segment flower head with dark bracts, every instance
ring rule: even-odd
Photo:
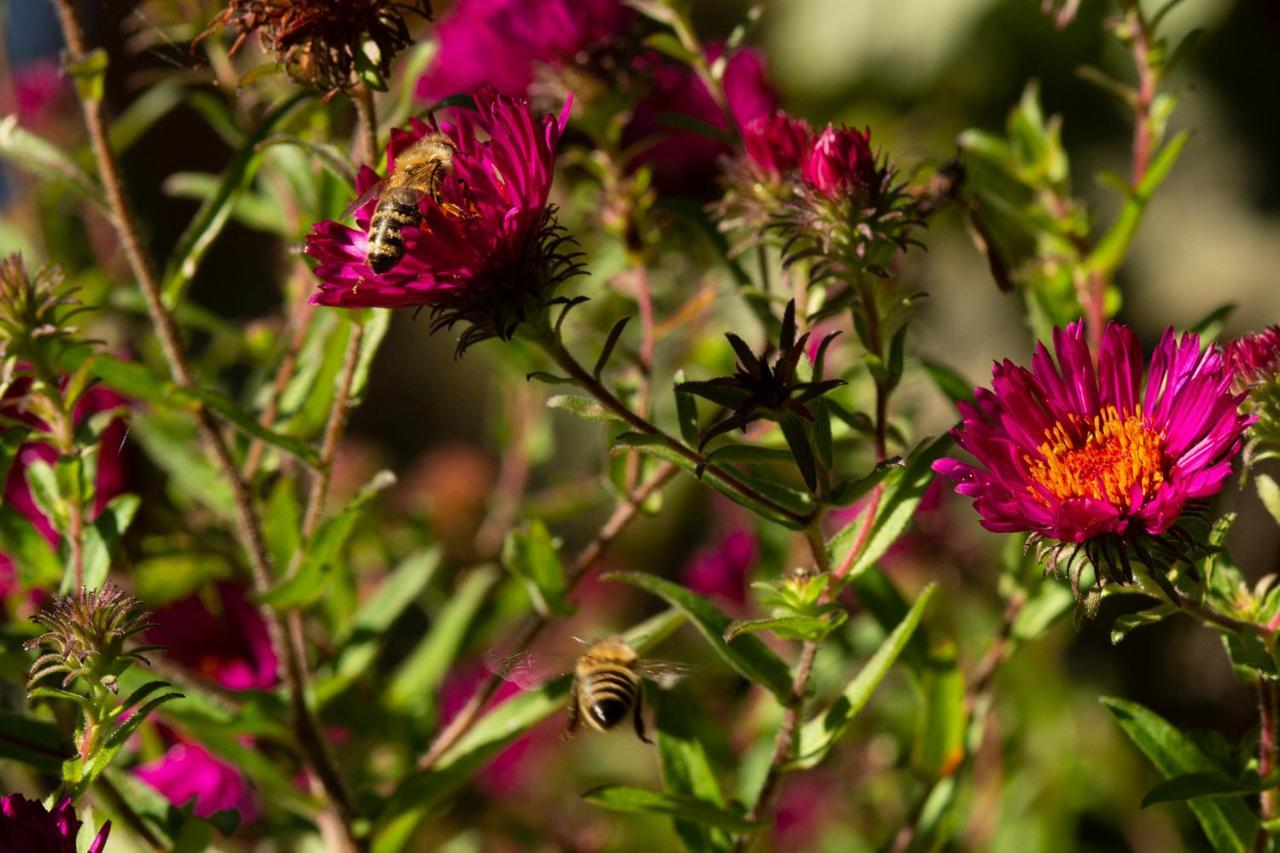
[[[69,797],[62,798],[50,812],[39,801],[27,799],[19,794],[9,794],[0,799],[0,849],[8,853],[77,853],[77,840],[82,824]],[[110,832],[111,824],[107,820],[86,849],[86,853],[102,853]]]
[[[30,275],[20,255],[13,254],[0,259],[0,359],[19,359],[29,362],[53,363],[61,349],[72,345],[77,329],[69,323],[84,308],[75,297],[75,290],[64,286],[64,277],[57,267],[45,267]]]
[[[233,54],[254,32],[296,81],[329,92],[346,89],[357,83],[359,71],[365,68],[375,69],[384,80],[390,73],[392,61],[396,54],[413,43],[406,20],[413,16],[430,20],[432,12],[429,0],[230,0],[226,9],[216,17],[202,38],[221,26],[231,26],[238,32],[231,49]],[[377,51],[372,58],[367,50],[370,42]]]
[[[32,666],[27,686],[33,687],[47,675],[63,674],[61,684],[65,689],[81,676],[91,683],[95,682],[115,693],[119,674],[136,662],[148,663],[143,653],[163,648],[155,645],[126,648],[126,643],[136,635],[151,627],[148,614],[137,600],[114,585],[109,584],[97,590],[84,590],[68,595],[55,597],[53,603],[33,616],[32,620],[45,628],[45,632],[24,645],[28,649],[39,649],[44,652]]]
[[[304,250],[318,262],[315,272],[322,283],[312,302],[345,308],[429,306],[433,314],[432,332],[463,322],[470,327],[460,336],[459,350],[488,337],[511,338],[519,324],[550,305],[555,289],[582,270],[573,243],[556,221],[554,208],[548,204],[558,143],[568,119],[569,102],[558,116],[532,117],[527,102],[489,91],[476,95],[477,112],[459,111],[455,122],[441,122],[438,129],[454,146],[451,169],[439,186],[439,203],[427,196],[420,203],[421,225],[403,228],[404,256],[387,272],[376,274],[366,262],[369,223],[377,203],[371,200],[356,212],[357,230],[329,220],[316,224]],[[434,129],[415,119],[407,131],[393,131],[387,168],[394,171],[396,154]],[[357,190],[362,194],[375,184],[378,176],[366,167],[358,177]]]
[[[801,171],[804,182],[818,193],[831,198],[847,195],[861,195],[866,197],[861,202],[863,206],[873,206],[882,187],[882,176],[870,144],[870,130],[859,131],[849,128],[836,129],[830,124],[812,141],[804,155]]]
[[[680,390],[703,397],[729,409],[730,415],[709,428],[701,438],[700,447],[705,447],[711,439],[736,429],[743,429],[758,420],[780,421],[789,413],[812,421],[813,416],[806,403],[846,383],[840,379],[822,380],[820,370],[826,348],[839,333],[829,334],[817,348],[813,381],[803,381],[797,376],[799,363],[807,348],[809,333],[797,337],[794,300],[786,306],[777,347],[770,343],[758,357],[738,335],[731,332],[725,335],[738,358],[733,376],[681,383]]]
[[[1132,329],[1114,322],[1106,327],[1095,367],[1081,321],[1054,332],[1055,357],[1043,344],[1038,347],[1029,370],[1007,360],[994,366],[992,389],[976,389],[974,401],[959,404],[963,422],[951,432],[958,444],[976,459],[976,464],[946,457],[934,463],[933,470],[955,481],[957,493],[973,498],[983,526],[995,532],[1031,532],[1057,567],[1064,556],[1070,569],[1081,549],[1098,569],[1097,583],[1132,581],[1131,551],[1161,579],[1149,551],[1166,560],[1183,556],[1194,544],[1176,522],[1195,509],[1195,503],[1221,490],[1251,419],[1238,410],[1241,397],[1231,390],[1232,375],[1218,347],[1202,347],[1197,335],[1164,333],[1144,370],[1142,349]],[[1079,569],[1071,568],[1078,595]]]
[[[740,234],[742,239],[730,249],[730,254],[735,256],[759,241],[774,220],[795,197],[801,167],[806,161],[812,142],[812,131],[807,122],[779,109],[749,121],[742,130],[744,154],[725,163],[723,177],[725,196],[709,206],[723,232]]]
[[[440,46],[424,75],[417,82],[417,97],[433,102],[457,93],[471,93],[489,86],[504,94],[516,97],[529,96],[539,78],[565,69],[592,68],[606,62],[635,17],[634,11],[619,0],[545,0],[536,4],[521,0],[459,0],[435,28]]]

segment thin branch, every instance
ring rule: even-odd
[[[1261,779],[1268,779],[1275,770],[1277,754],[1277,693],[1275,684],[1265,679],[1259,679],[1257,686],[1259,697],[1260,730],[1258,751],[1258,774]],[[1278,805],[1277,792],[1274,787],[1261,791],[1260,798],[1260,812],[1264,822],[1274,820],[1280,812]]]
[[[195,388],[197,383],[172,316],[163,304],[161,283],[142,245],[135,217],[128,202],[118,164],[110,148],[101,102],[90,97],[80,98],[86,126],[113,222],[129,264],[140,286],[151,318],[175,383],[182,388]],[[349,844],[359,847],[352,829],[353,810],[342,780],[326,752],[318,724],[306,700],[302,679],[306,670],[302,655],[276,613],[269,607],[260,608],[277,655],[283,662],[300,745],[341,817]],[[232,491],[237,534],[246,552],[255,589],[261,593],[272,586],[274,575],[250,494],[220,430],[208,410],[202,407],[194,410],[193,417],[207,449]],[[86,56],[86,42],[72,0],[55,0],[71,63],[82,63]]]
[[[614,510],[595,536],[580,552],[567,572],[566,595],[571,593],[609,546],[637,515],[644,502],[671,479],[678,469],[673,463],[661,463],[645,481],[615,506]],[[433,766],[473,724],[480,713],[504,681],[499,674],[492,674],[466,704],[440,732],[417,764],[418,770],[426,770]],[[533,617],[521,628],[512,646],[512,651],[519,652],[526,650],[548,624],[548,618],[538,615]]]

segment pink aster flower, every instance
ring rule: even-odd
[[[262,617],[247,598],[245,588],[225,581],[216,585],[217,595],[213,609],[200,595],[186,598],[156,609],[151,619],[155,626],[147,632],[147,642],[167,647],[166,655],[229,690],[269,689],[277,683],[278,662]]]
[[[984,527],[995,532],[1029,531],[1048,539],[1083,545],[1095,565],[1106,555],[1107,540],[1123,549],[1127,543],[1141,550],[1140,536],[1158,537],[1170,530],[1192,500],[1210,497],[1221,489],[1250,418],[1237,410],[1241,398],[1231,391],[1232,375],[1217,347],[1202,348],[1197,335],[1164,333],[1144,371],[1143,351],[1131,328],[1109,323],[1094,367],[1081,321],[1054,332],[1055,357],[1040,344],[1028,370],[1007,360],[994,366],[992,390],[976,389],[974,402],[960,404],[963,423],[951,432],[959,445],[976,459],[977,465],[946,457],[934,463],[934,470],[956,482],[956,491],[973,499]],[[1115,579],[1128,580],[1127,566]]]
[[[698,551],[684,568],[684,584],[698,594],[718,597],[740,609],[745,607],[747,598],[746,591],[748,574],[755,565],[759,555],[759,548],[755,536],[746,528],[735,528],[727,533],[715,546]]]
[[[619,0],[548,0],[535,4],[522,0],[460,0],[435,28],[440,46],[425,74],[418,80],[416,92],[419,98],[432,102],[453,94],[474,92],[487,86],[509,96],[527,96],[540,68],[556,69],[563,66],[588,63],[627,29],[635,13]]]
[[[807,122],[779,110],[772,113],[759,116],[747,123],[743,130],[744,145],[747,156],[763,175],[769,178],[778,179],[800,168],[811,146],[812,132]]]
[[[59,62],[52,58],[38,58],[14,68],[12,78],[17,104],[17,110],[20,122],[26,126],[37,125],[56,108],[68,91],[68,81]]]
[[[1247,334],[1230,342],[1226,348],[1226,362],[1235,379],[1237,389],[1244,390],[1280,378],[1280,325],[1273,325],[1259,332]]]
[[[76,839],[83,824],[76,815],[71,798],[63,798],[50,813],[39,801],[27,799],[19,794],[9,794],[0,799],[0,851],[7,853],[77,853]],[[87,849],[87,853],[102,853],[110,831],[110,821],[106,821]]]
[[[727,62],[723,80],[728,106],[735,126],[731,128],[728,119],[699,77],[687,66],[656,56],[650,58],[652,89],[637,105],[623,136],[623,145],[643,145],[628,166],[633,169],[646,165],[652,170],[654,183],[665,192],[683,195],[701,195],[711,186],[721,159],[732,155],[733,147],[727,142],[673,124],[668,117],[675,115],[688,117],[734,135],[751,121],[777,109],[778,98],[767,78],[763,55],[751,48],[744,48],[735,52]],[[715,60],[722,51],[721,47],[708,51],[708,59]]]
[[[830,124],[813,140],[805,155],[801,170],[804,182],[823,195],[833,197],[859,190],[874,192],[880,187],[880,176],[870,144],[870,130],[860,131],[849,128],[836,129]]]
[[[404,254],[387,272],[376,274],[366,261],[368,227],[377,202],[372,199],[356,212],[357,229],[327,220],[315,225],[304,250],[316,260],[320,287],[312,302],[342,308],[431,306],[435,318],[431,331],[465,320],[472,327],[462,335],[459,349],[488,337],[509,338],[522,319],[545,304],[545,298],[561,282],[578,271],[574,256],[561,251],[567,240],[556,224],[548,200],[558,143],[569,116],[570,102],[558,116],[532,117],[527,102],[488,91],[476,95],[478,111],[458,111],[456,122],[442,122],[438,129],[454,145],[453,167],[441,182],[439,204],[427,196],[419,204],[421,226],[403,228]],[[408,130],[393,130],[388,155],[388,172],[394,171],[397,153],[435,129],[415,119]],[[357,178],[357,193],[364,194],[378,179],[366,166]]]
[[[194,815],[207,819],[220,811],[233,810],[239,812],[241,823],[249,823],[257,818],[257,810],[253,793],[243,775],[237,767],[213,755],[198,743],[182,740],[175,744],[161,757],[134,769],[133,774],[161,794],[176,806],[181,807],[194,800]]]

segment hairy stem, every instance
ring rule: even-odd
[[[657,467],[647,479],[618,504],[592,540],[581,550],[568,570],[566,580],[566,595],[572,593],[577,585],[615,539],[637,515],[642,504],[675,474],[677,467],[670,463],[663,463]],[[441,730],[417,765],[419,771],[429,769],[467,732],[502,683],[502,676],[492,673],[447,726]],[[534,615],[518,632],[511,648],[514,653],[524,651],[539,635],[549,622],[546,617]]]
[[[130,267],[137,279],[175,384],[183,388],[196,388],[196,381],[173,318],[162,302],[161,283],[143,247],[135,217],[125,195],[121,172],[109,145],[105,118],[100,101],[89,97],[81,97],[83,115],[113,223]],[[306,702],[303,681],[306,666],[301,652],[275,612],[266,606],[261,611],[278,657],[282,662],[294,712],[299,743],[341,817],[347,836],[353,847],[358,846],[351,825],[354,814],[342,780],[327,754],[317,721]],[[271,564],[249,490],[214,419],[206,408],[196,408],[192,416],[212,459],[231,489],[234,503],[236,532],[247,555],[255,590],[264,591],[274,583]],[[85,35],[71,0],[55,0],[71,62],[83,62],[86,55]]]
[[[1274,684],[1265,680],[1260,680],[1257,686],[1259,697],[1260,731],[1258,751],[1258,776],[1265,780],[1275,772],[1277,752],[1277,692]],[[1260,793],[1260,811],[1263,822],[1274,820],[1280,813],[1279,802],[1276,788],[1268,788]]]

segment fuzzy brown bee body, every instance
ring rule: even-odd
[[[421,201],[426,197],[442,207],[453,208],[443,204],[440,192],[441,185],[453,168],[454,146],[443,134],[430,133],[397,155],[394,170],[358,198],[347,211],[349,215],[376,197],[378,202],[370,221],[366,252],[367,263],[375,273],[382,274],[393,268],[404,256],[405,248],[403,228],[419,226],[422,222]]]
[[[620,639],[612,638],[593,643],[580,658],[575,668],[569,719],[566,730],[566,735],[573,735],[583,720],[592,728],[602,732],[612,729],[632,713],[636,735],[645,743],[652,742],[646,737],[642,715],[643,690],[641,681],[635,669],[638,659],[634,650]]]

